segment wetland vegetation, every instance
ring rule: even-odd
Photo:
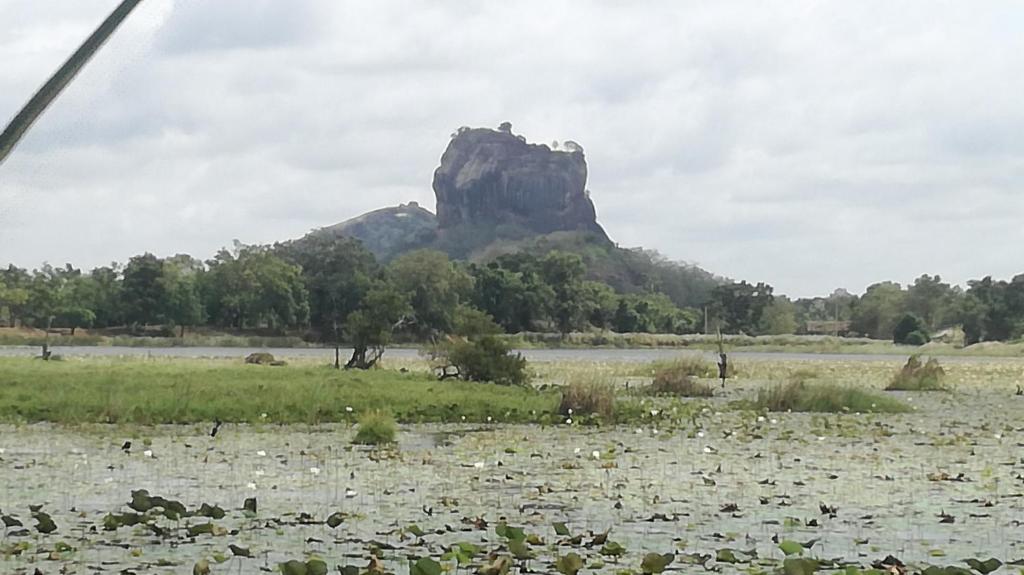
[[[1024,555],[1022,540],[1014,536],[1024,509],[1024,465],[1018,451],[1024,440],[1024,398],[1015,394],[1024,363],[1012,360],[944,364],[946,393],[884,390],[904,366],[902,361],[744,360],[723,388],[697,363],[531,363],[532,384],[515,387],[435,378],[426,360],[392,360],[371,371],[337,371],[314,361],[292,361],[281,367],[246,365],[240,360],[70,358],[60,362],[0,358],[0,407],[4,493],[0,511],[8,528],[0,550],[5,573],[179,572],[388,573],[475,572],[485,574],[536,572],[632,574],[713,570],[720,573],[911,572],[983,575],[997,563],[1005,571]],[[712,396],[696,398],[649,394],[646,387],[671,368],[711,387]],[[773,410],[757,401],[780,387],[816,389],[809,414],[792,405]],[[573,390],[592,404],[590,416],[576,403],[570,416],[564,397]]]

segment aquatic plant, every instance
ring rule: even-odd
[[[382,411],[369,411],[359,418],[358,431],[351,442],[362,445],[385,445],[395,443],[397,432],[397,424],[392,416]]]

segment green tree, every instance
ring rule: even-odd
[[[851,322],[851,330],[876,339],[892,339],[894,326],[903,312],[906,292],[902,290],[900,284],[892,282],[883,282],[870,285],[854,306]]]
[[[101,327],[110,327],[123,325],[125,321],[123,305],[123,295],[120,265],[115,262],[109,266],[96,268],[91,271],[83,284],[82,288],[85,293],[84,297],[91,302],[90,307],[95,315],[94,325]]]
[[[472,289],[472,277],[449,259],[444,253],[433,250],[417,250],[403,255],[392,262],[389,267],[390,277],[395,288],[409,295],[414,324],[413,328],[421,336],[453,333],[456,312],[461,304],[469,299]]]
[[[912,286],[908,286],[904,305],[907,312],[915,315],[923,320],[928,330],[936,330],[951,325],[956,319],[956,311],[961,293],[948,284],[941,281],[941,277],[937,275],[931,276],[925,274],[916,279]]]
[[[893,331],[893,340],[895,344],[910,345],[921,345],[928,342],[930,339],[927,326],[924,320],[911,313],[907,313],[902,315],[895,325]]]
[[[166,319],[165,312],[168,300],[165,283],[163,281],[163,261],[150,253],[132,257],[126,265],[123,273],[122,294],[126,321],[133,326],[158,325],[165,323]]]
[[[223,249],[212,259],[207,262],[208,271],[202,275],[203,293],[207,311],[213,320],[221,325],[239,328],[266,328],[274,331],[306,325],[309,319],[308,296],[302,270],[298,265],[288,262],[267,246],[248,246],[237,244],[233,251]]]
[[[798,327],[797,322],[796,306],[787,298],[783,296],[776,296],[773,300],[764,310],[761,317],[758,328],[758,333],[771,335],[792,334],[796,333]]]
[[[727,333],[739,333],[756,334],[764,311],[773,301],[773,289],[770,285],[760,282],[755,285],[743,281],[738,283],[724,284],[712,289],[710,308],[716,319],[721,330]]]
[[[586,307],[584,289],[584,277],[587,271],[579,255],[556,251],[551,251],[539,261],[541,278],[550,287],[554,296],[550,302],[550,315],[558,331],[564,336],[580,326],[585,319]]]
[[[471,265],[469,271],[473,278],[473,290],[470,301],[476,307],[486,312],[509,333],[516,333],[533,329],[534,325],[545,318],[549,302],[554,296],[549,286],[542,281],[537,271],[535,259],[524,259],[517,254],[513,256],[504,256],[484,266]]]
[[[378,281],[371,285],[358,309],[348,315],[345,326],[353,345],[353,353],[345,368],[369,369],[374,366],[384,354],[386,347],[390,342],[394,332],[402,326],[403,321],[412,311],[407,295],[386,282]]]
[[[1014,311],[1007,300],[1007,282],[994,280],[989,275],[979,280],[968,281],[967,295],[971,300],[966,311],[975,314],[981,314],[977,325],[968,327],[968,322],[974,318],[961,318],[968,343],[974,343],[980,341],[1004,341],[1010,339],[1014,331],[1014,327],[1017,322]]]
[[[612,329],[619,301],[619,297],[611,287],[604,283],[593,281],[585,281],[582,287],[582,296],[584,304],[584,312],[586,320],[595,327],[601,329]]]
[[[340,367],[339,351],[346,320],[359,306],[375,281],[379,281],[382,275],[381,270],[372,253],[365,249],[358,240],[315,235],[307,238],[301,244],[295,243],[278,246],[277,250],[289,261],[299,266],[309,295],[310,322],[319,332],[322,340],[335,342],[336,367]]]
[[[20,321],[24,319],[28,313],[27,305],[29,300],[29,288],[31,281],[31,276],[26,270],[10,265],[5,269],[0,269],[0,307],[0,311],[6,311],[8,325],[16,327]]]
[[[184,254],[180,254],[164,260],[163,271],[161,279],[167,299],[165,306],[165,313],[168,320],[180,328],[179,337],[184,337],[186,328],[202,324],[205,320],[205,310],[200,291],[201,279],[205,269],[201,261]]]

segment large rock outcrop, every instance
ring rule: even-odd
[[[570,142],[561,150],[553,150],[545,145],[529,144],[520,136],[512,134],[510,125],[505,123],[498,130],[461,128],[451,140],[434,174],[433,187],[437,201],[437,217],[441,231],[465,225],[494,225],[509,224],[540,234],[562,231],[585,231],[607,236],[596,220],[595,208],[586,189],[587,167],[582,148]]]

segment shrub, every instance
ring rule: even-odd
[[[656,371],[653,382],[646,388],[646,392],[653,395],[667,395],[683,397],[709,397],[713,395],[712,387],[706,383],[698,381],[696,376],[689,374],[688,365],[672,364]]]
[[[903,343],[909,345],[920,346],[930,342],[930,337],[925,332],[919,331],[913,331],[906,335]]]
[[[503,385],[522,385],[528,382],[527,363],[520,353],[513,354],[508,344],[494,336],[486,335],[474,341],[457,341],[447,345],[434,355],[442,366],[441,376],[452,375],[443,369],[448,366],[456,368],[459,379],[471,381],[485,381]]]
[[[816,412],[832,413],[851,412],[876,413],[895,413],[904,412],[909,409],[902,403],[890,397],[851,387],[843,387],[831,384],[808,384],[797,380],[789,383],[776,385],[760,390],[756,401],[757,407],[771,411]]]
[[[718,378],[718,370],[717,365],[707,360],[702,356],[687,356],[668,362],[658,362],[653,365],[653,369],[656,378],[659,374],[668,373],[672,373],[674,377]]]
[[[919,356],[915,355],[909,358],[907,362],[894,377],[886,389],[892,391],[943,391],[947,390],[943,382],[946,373],[936,358],[931,358],[923,365]]]
[[[927,328],[922,320],[916,316],[908,313],[903,315],[898,321],[893,332],[893,340],[895,344],[914,345],[922,345],[929,342],[930,338],[927,332]]]
[[[564,388],[558,412],[565,416],[588,415],[595,415],[611,421],[615,414],[615,394],[613,386],[607,382],[597,381],[577,381],[572,381]]]
[[[358,430],[351,443],[362,445],[385,445],[394,443],[397,432],[397,426],[395,420],[390,415],[380,411],[370,411],[360,417],[358,424]]]

